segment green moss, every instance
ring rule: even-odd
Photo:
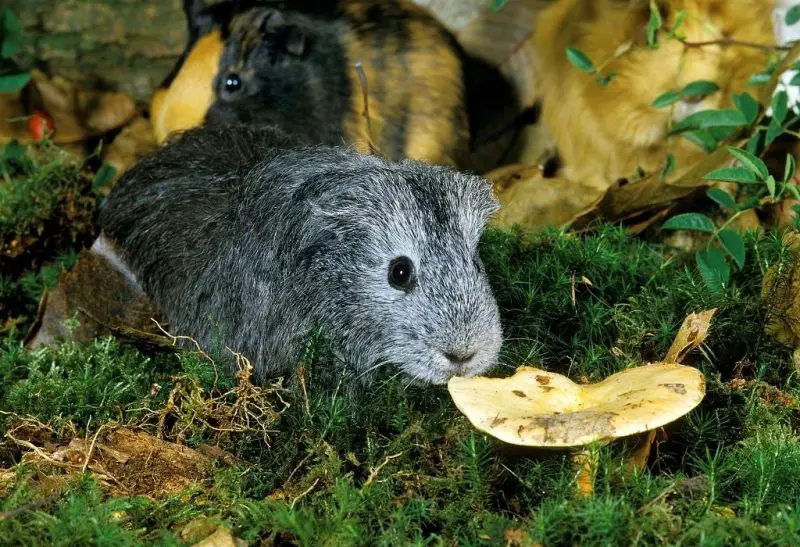
[[[0,273],[0,333],[6,334],[12,331],[18,339],[31,324],[39,298],[45,288],[53,289],[63,268],[69,269],[76,260],[78,251],[90,243],[95,233],[95,209],[98,196],[92,186],[92,178],[80,161],[48,141],[44,141],[34,146],[24,147],[14,142],[5,146],[0,154]]]

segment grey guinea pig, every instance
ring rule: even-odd
[[[396,365],[414,381],[444,384],[452,375],[480,375],[497,362],[502,338],[498,309],[476,248],[489,217],[498,208],[486,179],[410,160],[393,163],[346,148],[302,145],[274,129],[206,125],[184,133],[128,170],[100,207],[101,235],[115,244],[120,258],[168,321],[171,333],[190,336],[206,349],[218,342],[250,359],[258,381],[293,370],[313,329],[320,327],[340,358],[351,365],[365,382],[384,364]]]

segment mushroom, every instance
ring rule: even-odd
[[[647,438],[636,454],[637,467],[644,467],[656,429],[676,420],[694,409],[705,396],[705,377],[699,369],[679,364],[690,350],[699,346],[706,337],[714,309],[686,316],[665,361],[626,369],[594,384],[579,384],[562,375],[529,366],[520,366],[514,375],[504,378],[472,377],[452,377],[448,383],[448,390],[456,406],[476,428],[509,444],[552,449],[579,449],[573,458],[581,467],[578,485],[582,494],[590,494],[593,488],[593,465],[597,454],[586,449],[591,443],[608,443],[615,439],[647,432]]]
[[[554,448],[578,447],[644,432],[663,426],[683,416],[699,404],[705,393],[704,375],[698,369],[673,363],[658,363],[628,369],[615,374],[596,384],[580,385],[564,376],[528,366],[521,366],[513,376],[506,378],[473,378],[453,377],[448,384],[449,392],[459,410],[464,413],[476,428],[510,444]]]

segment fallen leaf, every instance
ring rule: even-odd
[[[713,316],[716,312],[716,308],[697,313],[690,313],[684,320],[664,360],[665,362],[682,363],[686,355],[693,349],[698,347],[703,343],[707,336]]]
[[[49,450],[12,429],[5,437],[27,451],[23,453],[22,462],[28,465],[53,466],[77,476],[87,470],[115,496],[143,495],[157,497],[178,493],[196,484],[212,481],[214,460],[188,447],[159,439],[143,431],[135,431],[124,427],[117,429],[107,429],[88,439],[74,437],[66,443]]]
[[[214,533],[205,539],[195,544],[195,547],[247,547],[248,543],[247,541],[234,537],[228,529],[221,526]]]
[[[90,137],[96,137],[123,126],[136,115],[136,107],[134,101],[126,95],[120,92],[83,89],[76,84],[58,76],[49,77],[40,70],[34,69],[31,73],[31,83],[20,92],[9,94],[0,103],[0,145],[15,139],[24,145],[35,141],[35,136],[29,132],[28,119],[38,109],[52,120],[54,131],[50,138],[57,144],[74,149],[76,144],[83,143]]]
[[[187,523],[180,531],[180,536],[182,540],[190,544],[194,544],[202,540],[207,538],[217,531],[218,525],[215,519],[207,518],[197,518]]]
[[[702,159],[674,181],[668,182],[662,181],[659,175],[651,175],[638,181],[625,184],[614,183],[606,190],[597,203],[575,217],[570,223],[570,227],[577,230],[586,229],[602,220],[611,221],[625,220],[647,212],[654,214],[660,213],[663,208],[691,195],[703,191],[714,182],[703,179],[706,174],[719,167],[731,164],[733,160],[726,147],[722,147]],[[737,146],[746,142],[742,140],[731,145]]]
[[[495,195],[501,205],[501,209],[492,217],[492,223],[499,227],[510,227],[518,224],[530,229],[537,229],[549,226],[561,226],[567,224],[577,215],[595,206],[603,196],[603,190],[585,186],[559,177],[545,178],[541,169],[537,166],[525,166],[513,165],[500,168],[485,175],[492,183]]]
[[[112,143],[103,149],[103,158],[104,162],[114,167],[116,171],[115,175],[117,179],[132,165],[142,157],[156,149],[157,145],[154,132],[150,121],[140,116],[124,127],[120,133],[116,136]]]
[[[70,272],[62,271],[56,288],[51,292],[45,292],[40,302],[37,319],[25,339],[27,346],[33,348],[53,343],[56,339],[68,337],[78,341],[87,341],[106,334],[141,334],[140,338],[145,342],[158,344],[160,339],[166,347],[174,345],[166,338],[158,336],[162,333],[152,319],[162,321],[158,311],[130,273],[125,270],[115,253],[113,244],[100,237],[92,248],[81,251],[77,262]],[[73,330],[64,322],[78,315],[79,326]]]

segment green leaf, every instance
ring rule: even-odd
[[[783,129],[777,121],[776,118],[772,118],[767,128],[765,135],[765,146],[769,146],[775,139],[783,133]]]
[[[490,9],[492,12],[496,12],[503,8],[508,2],[508,0],[492,0],[492,5],[491,3]]]
[[[718,248],[712,248],[696,252],[696,260],[699,270],[708,288],[714,291],[718,291],[726,285],[729,279],[730,271],[730,267],[725,258],[724,254]]]
[[[3,42],[0,45],[0,57],[7,59],[17,52],[21,48],[22,34],[22,29],[19,20],[16,16],[13,11],[9,9],[5,9],[2,13],[2,32],[0,32],[0,38]]]
[[[685,9],[681,9],[676,15],[675,22],[673,26],[669,31],[670,36],[674,34],[682,24],[686,17],[687,13]]]
[[[707,129],[712,136],[718,141],[721,142],[726,140],[737,132],[737,128],[733,127],[712,127]]]
[[[661,176],[661,181],[665,180],[674,169],[675,167],[675,159],[673,153],[668,153],[666,160],[666,163],[662,171]]]
[[[759,179],[763,180],[767,178],[769,174],[767,167],[761,159],[754,155],[744,150],[730,146],[728,148],[729,153],[735,157],[745,168],[757,175]]]
[[[734,109],[721,109],[717,110],[706,110],[694,113],[688,116],[673,126],[671,133],[676,133],[681,131],[717,127],[738,127],[747,125],[747,120],[743,114],[738,110]]]
[[[19,160],[25,156],[25,148],[15,139],[13,139],[4,147],[3,152],[2,161]]]
[[[761,142],[762,134],[761,132],[755,132],[748,140],[745,146],[745,150],[751,154],[758,155]]]
[[[704,97],[719,90],[719,88],[717,84],[713,82],[705,80],[699,80],[687,84],[680,92],[680,96],[684,98],[689,97]]]
[[[787,154],[787,155],[783,180],[786,184],[791,182],[796,170],[796,163],[794,158],[792,154]]]
[[[747,169],[740,167],[725,167],[714,170],[703,177],[706,180],[710,180],[730,182],[734,182],[744,184],[750,184],[757,183],[758,179],[756,175]]]
[[[659,96],[653,101],[652,106],[656,108],[662,108],[673,104],[681,99],[681,93],[671,90],[664,93]]]
[[[786,190],[788,190],[792,197],[797,200],[800,200],[800,190],[798,190],[797,186],[791,183],[785,185]]]
[[[714,232],[714,226],[712,221],[704,215],[696,213],[685,213],[673,217],[669,219],[662,225],[662,229],[681,230],[687,230],[699,232],[710,233]]]
[[[589,57],[583,52],[577,48],[569,47],[566,50],[567,59],[570,63],[582,71],[589,73],[593,73],[595,69],[593,64]]]
[[[92,188],[96,191],[112,183],[117,170],[114,166],[107,164],[103,164],[96,174],[92,181]]]
[[[800,72],[799,72],[793,76],[789,83],[789,85],[793,85],[797,86],[800,85]]]
[[[782,124],[784,122],[788,109],[788,97],[786,92],[780,89],[773,97],[771,105],[772,109],[772,117],[777,120],[778,124]]]
[[[770,195],[773,199],[776,197],[776,182],[773,176],[772,177],[771,175],[766,178],[765,183]]]
[[[619,73],[613,72],[605,76],[598,74],[596,74],[595,78],[598,84],[602,86],[607,86]]]
[[[30,73],[26,72],[24,73],[20,73],[0,76],[0,93],[11,93],[17,91],[25,86],[29,81],[31,77]]]
[[[700,129],[702,130],[689,131],[682,133],[681,136],[694,143],[708,153],[713,152],[717,147],[719,143],[718,141],[708,129]]]
[[[791,26],[800,21],[800,5],[795,4],[788,10],[785,16],[785,20],[786,24]]]
[[[750,77],[748,81],[748,85],[761,85],[765,84],[769,82],[771,78],[771,72],[765,71],[754,74]]]
[[[725,250],[733,259],[739,270],[740,270],[744,267],[746,252],[744,242],[739,233],[731,230],[721,230],[718,235],[720,241]]]
[[[759,111],[759,104],[749,93],[746,92],[732,96],[736,107],[745,117],[748,124],[752,124],[757,118]]]
[[[657,47],[656,34],[663,24],[663,21],[658,7],[655,2],[651,0],[650,5],[650,18],[646,29],[647,45],[652,48]]]
[[[709,188],[707,192],[708,197],[724,208],[732,209],[736,209],[736,203],[732,196],[723,190],[716,188]]]

